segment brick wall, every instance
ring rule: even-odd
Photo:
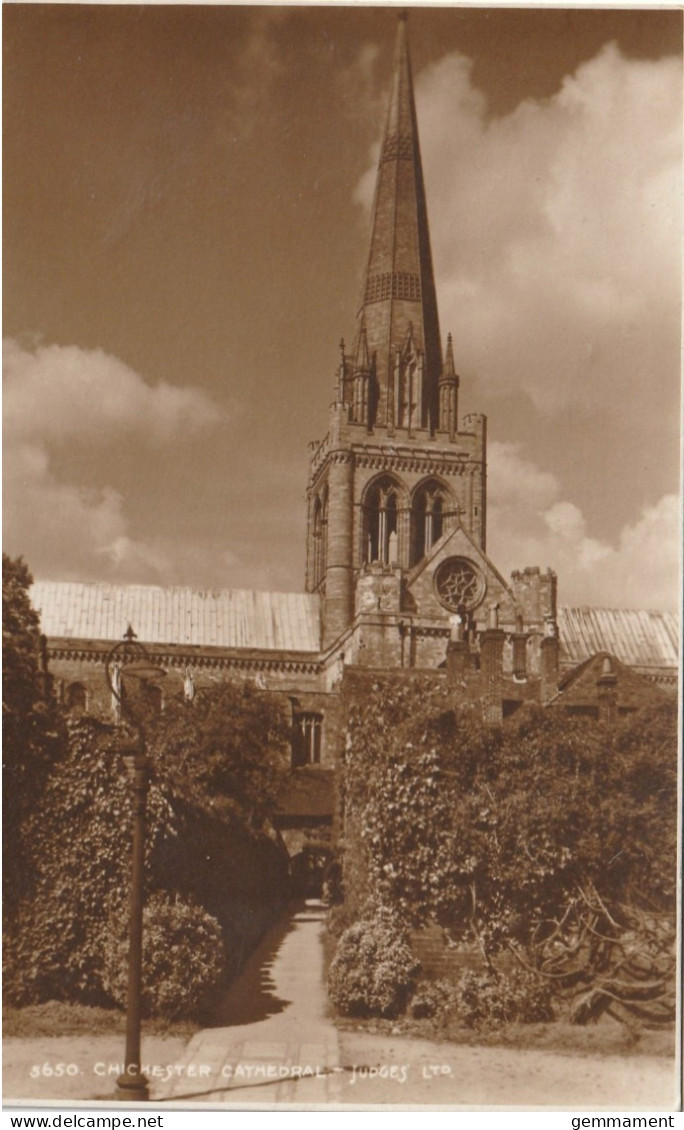
[[[423,975],[430,980],[444,979],[458,981],[465,969],[473,969],[479,972],[485,967],[482,958],[478,951],[471,948],[450,946],[448,942],[448,938],[443,929],[436,924],[432,924],[421,929],[412,931],[410,935],[411,950],[421,965]]]

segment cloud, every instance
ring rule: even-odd
[[[558,94],[544,102],[525,101],[504,119],[486,119],[481,101],[464,88],[467,72],[458,61],[445,60],[426,77],[424,94],[427,101],[425,146],[428,184],[437,188],[433,210],[436,231],[446,232],[446,241],[435,250],[443,280],[443,318],[454,329],[460,363],[473,369],[494,390],[504,391],[512,381],[543,411],[558,411],[571,403],[630,416],[661,412],[660,395],[676,398],[679,360],[681,137],[681,72],[677,59],[646,62],[625,59],[614,45],[609,45],[565,80]],[[461,123],[447,151],[441,131],[457,112]],[[443,125],[434,132],[429,124],[441,116]],[[459,101],[450,114],[455,89]]]
[[[214,427],[225,415],[203,392],[162,383],[152,387],[122,361],[101,351],[53,345],[27,350],[14,340],[6,341],[4,353],[4,536],[8,551],[24,555],[37,574],[57,572],[64,577],[160,580],[174,571],[174,553],[132,536],[123,496],[111,485],[96,487],[66,480],[56,455],[84,451],[107,467],[102,452],[114,442],[153,444],[158,450]]]
[[[625,58],[615,44],[609,44],[565,79],[556,95],[541,101],[525,100],[506,116],[490,117],[485,96],[472,85],[471,62],[457,53],[444,57],[418,76],[416,95],[432,231],[440,235],[433,248],[442,324],[453,332],[458,366],[463,375],[477,375],[491,393],[504,392],[512,385],[529,394],[538,410],[551,413],[578,402],[584,411],[607,410],[619,417],[657,416],[666,404],[676,410],[679,362],[681,143],[681,70],[678,58],[640,61]],[[369,170],[357,187],[356,197],[371,207],[373,176]]]
[[[202,391],[161,383],[151,387],[124,362],[100,350],[85,350],[75,346],[46,345],[30,351],[13,339],[4,342],[3,359],[4,412],[5,435],[10,442],[34,439],[42,445],[85,440],[95,444],[102,433],[110,438],[116,434],[136,432],[144,434],[147,442],[164,443],[186,432],[212,426],[221,416],[220,410]]]
[[[679,598],[680,509],[676,495],[664,495],[655,505],[644,507],[638,517],[624,527],[614,545],[590,534],[584,515],[574,503],[562,498],[559,480],[522,457],[517,445],[492,442],[489,446],[488,479],[489,493],[488,516],[489,537],[488,552],[504,575],[529,565],[553,568],[559,575],[559,602],[564,605],[592,604],[596,606],[676,609]]]

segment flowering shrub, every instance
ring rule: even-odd
[[[372,1016],[394,1017],[402,1012],[413,989],[419,966],[395,921],[385,913],[379,912],[374,918],[361,920],[346,930],[341,937],[329,971],[328,986],[330,998],[342,1015],[366,1017]]]
[[[445,979],[441,979],[433,982],[422,982],[418,987],[410,1003],[409,1010],[411,1017],[415,1019],[438,1018],[446,1018],[454,1012],[458,1005],[458,990],[455,984]]]
[[[457,1006],[460,1019],[469,1027],[496,1025],[503,1023],[530,1023],[550,1021],[554,1019],[551,990],[548,984],[532,973],[522,969],[515,968],[508,972],[477,974],[470,970],[464,972],[457,986]]]
[[[178,896],[156,893],[143,911],[143,929],[142,1014],[173,1020],[182,1018],[200,1020],[205,1016],[224,975],[225,966],[221,929],[217,921],[195,904],[184,902]],[[117,1005],[125,1006],[128,972],[128,937],[126,916],[117,915],[103,954],[102,985]]]

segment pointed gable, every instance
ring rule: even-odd
[[[485,619],[487,610],[493,603],[499,605],[503,618],[513,619],[514,599],[512,590],[487,556],[471,537],[460,526],[447,532],[434,544],[429,552],[414,568],[407,577],[406,590],[409,601],[414,604],[416,613],[420,616],[438,616],[443,619],[446,606],[439,596],[440,571],[449,561],[471,563],[477,582],[477,592],[473,592],[472,610],[478,622]]]
[[[668,693],[624,664],[614,656],[605,651],[599,651],[564,675],[559,684],[558,694],[552,699],[550,705],[562,707],[572,713],[585,714],[598,714],[598,706],[601,684],[609,676],[614,695],[617,715],[630,713],[656,702],[667,700]]]

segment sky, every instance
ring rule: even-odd
[[[351,338],[368,243],[374,172],[389,86],[397,11],[376,7],[157,6],[6,4],[3,9],[4,145],[4,549],[25,558],[36,578],[296,591],[303,588],[307,444],[325,435],[340,337]],[[442,336],[452,332],[462,412],[484,411],[490,419],[488,553],[503,575],[532,564],[558,571],[560,604],[669,609],[679,604],[681,58],[682,14],[675,9],[421,8],[409,9],[409,32]]]

